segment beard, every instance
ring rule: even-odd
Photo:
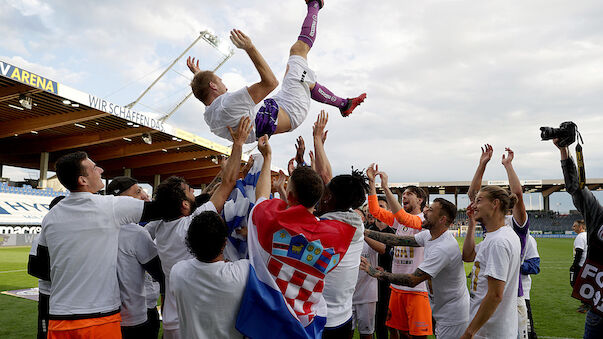
[[[198,206],[196,199],[191,199],[187,198],[186,200],[189,202],[190,206],[190,212],[191,214],[195,211]]]
[[[433,228],[434,224],[432,223],[427,219],[425,219],[421,226],[424,229],[429,230]]]

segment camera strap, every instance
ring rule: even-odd
[[[585,174],[585,170],[583,154],[581,143],[583,144],[584,143],[580,133],[577,130],[577,141],[578,141],[575,149],[576,153],[577,166],[578,170],[578,176],[579,188],[582,189],[585,187],[586,178]]]

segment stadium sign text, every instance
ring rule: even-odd
[[[0,72],[3,76],[17,81],[30,86],[35,87],[40,89],[54,94],[58,94],[58,83],[49,79],[40,76],[4,62],[0,61]]]
[[[39,226],[0,226],[0,234],[37,234],[41,232],[41,227]]]
[[[158,119],[153,118],[139,112],[137,112],[125,107],[117,105],[89,94],[89,101],[88,106],[133,122],[142,125],[152,128],[159,131],[164,132],[164,127],[162,122]]]
[[[592,310],[600,315],[603,315],[603,267],[590,259],[587,259],[575,284],[572,295],[573,297],[583,301],[592,306]]]

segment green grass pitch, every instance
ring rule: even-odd
[[[581,338],[583,334],[585,315],[575,312],[580,302],[570,297],[571,289],[569,282],[569,273],[568,269],[572,261],[572,249],[573,239],[547,239],[537,238],[538,248],[541,258],[541,273],[533,277],[531,300],[535,322],[536,333],[541,337]],[[37,306],[36,302],[5,295],[0,295],[0,338],[35,338],[37,327]],[[0,291],[21,289],[37,286],[37,280],[27,274],[26,270],[29,247],[13,247],[11,248],[0,248]],[[465,268],[468,273],[471,268],[471,264],[466,264]],[[462,245],[462,239],[458,240]]]

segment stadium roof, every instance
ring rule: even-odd
[[[0,164],[33,169],[43,169],[45,162],[50,164],[47,169],[54,170],[54,163],[61,155],[77,150],[83,150],[105,170],[104,177],[111,178],[128,173],[142,182],[153,183],[157,173],[162,178],[172,175],[182,176],[195,186],[210,182],[220,170],[217,157],[230,154],[230,148],[210,141],[163,122],[154,114],[133,110],[72,88],[0,60],[0,150]]]

